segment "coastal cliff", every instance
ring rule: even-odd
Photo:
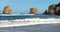
[[[3,11],[2,14],[12,14],[12,12],[10,8],[10,6],[6,6]]]
[[[60,3],[56,4],[53,4],[48,7],[48,10],[45,10],[44,14],[55,15],[60,15]]]

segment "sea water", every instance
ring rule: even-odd
[[[22,15],[4,15],[2,16],[1,14],[0,19],[0,24],[8,23],[9,25],[9,23],[20,22],[40,22],[38,21],[43,22],[60,22],[60,16],[54,15],[37,15],[29,14],[26,14]]]
[[[42,24],[34,25],[22,26],[12,27],[0,28],[0,32],[60,32],[60,23],[55,23],[57,24]],[[11,21],[17,21],[21,22],[20,21],[24,22],[27,21],[27,22],[30,21],[34,22],[35,21],[47,22],[51,21],[52,22],[56,21],[54,22],[60,22],[60,16],[56,15],[16,15],[14,16],[0,16],[0,24],[9,23],[11,23]],[[12,22],[12,23],[13,23],[14,22]]]

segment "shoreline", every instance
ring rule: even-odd
[[[33,22],[18,22],[7,24],[9,23],[1,24],[0,23],[0,28],[3,27],[10,27],[21,26],[26,26],[31,25],[42,24],[56,24],[60,23],[60,22],[53,22],[55,21],[51,22],[52,21],[48,22],[50,21],[46,22],[41,22],[39,21],[35,22],[31,21]]]

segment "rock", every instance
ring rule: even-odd
[[[53,14],[55,14],[56,4],[52,4],[54,5],[50,5],[48,9],[48,13],[51,14],[55,15]]]
[[[1,13],[4,14],[12,14],[12,12],[10,8],[10,6],[7,6],[3,9],[5,10]]]
[[[56,15],[60,14],[60,13],[59,10],[60,12],[60,7],[56,7],[55,14]]]
[[[60,2],[55,6],[60,7]]]
[[[31,8],[30,10],[30,14],[37,14],[38,12],[36,8]]]
[[[54,15],[55,13],[53,9],[49,10],[48,9],[48,14]]]
[[[56,4],[53,4],[49,6],[47,11],[46,9],[44,13],[44,14],[48,14],[53,15],[55,14],[55,11],[54,11],[56,8]]]
[[[46,11],[42,14],[48,14],[48,10],[44,10]]]
[[[60,15],[60,1],[56,6],[55,14],[58,15]]]
[[[52,15],[50,14],[55,15],[60,15],[60,3],[56,4],[53,4],[48,7],[48,10],[43,13],[46,14]],[[48,12],[47,13],[47,11],[48,11]]]

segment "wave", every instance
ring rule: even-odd
[[[20,16],[23,15],[21,16],[28,15],[35,15],[33,14],[1,14],[0,16]]]
[[[29,18],[25,19],[21,19],[11,20],[0,20],[0,27],[8,27],[21,26],[25,26],[30,25],[43,24],[49,24],[60,23],[60,18],[50,18],[46,19],[34,18],[27,19]]]

